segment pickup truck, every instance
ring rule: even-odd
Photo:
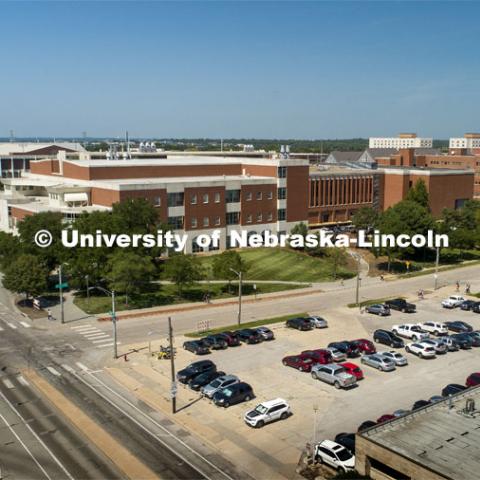
[[[442,335],[446,335],[448,334],[448,330],[447,326],[442,323],[431,321],[433,322],[429,322],[419,323],[418,326],[420,329],[426,332],[431,333],[437,336]]]
[[[311,370],[311,374],[314,379],[317,379],[333,385],[337,389],[350,387],[356,384],[356,377],[353,375],[347,372],[347,370],[342,366],[334,364],[328,364],[324,365],[314,365]]]
[[[392,328],[392,332],[397,335],[402,337],[411,339],[415,341],[419,341],[430,337],[429,336],[428,333],[424,332],[418,325],[412,324],[404,324],[402,325],[394,325]]]
[[[416,306],[415,304],[409,303],[404,299],[400,298],[385,301],[385,305],[386,305],[391,309],[392,309],[407,313],[415,313],[416,311]]]
[[[465,301],[464,297],[457,295],[451,295],[446,299],[441,302],[442,307],[452,309],[458,307]]]

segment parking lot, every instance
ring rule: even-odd
[[[209,400],[203,399],[198,400],[199,394],[190,390],[187,386],[179,385],[178,402],[183,414],[194,422],[196,433],[219,446],[226,455],[235,455],[237,462],[245,461],[245,469],[255,476],[267,475],[272,472],[291,478],[305,443],[313,440],[333,439],[338,432],[355,432],[359,424],[366,420],[373,420],[399,409],[410,409],[415,401],[439,395],[443,387],[450,383],[464,384],[468,374],[480,370],[480,348],[449,353],[427,360],[405,353],[410,364],[390,372],[382,372],[360,364],[360,358],[348,360],[361,366],[365,376],[356,387],[346,390],[336,390],[333,386],[313,379],[311,375],[282,365],[281,361],[284,356],[299,353],[303,350],[327,347],[328,342],[361,338],[371,339],[376,328],[390,329],[393,324],[433,321],[463,320],[480,330],[480,315],[468,311],[442,309],[440,301],[453,292],[450,288],[427,294],[425,300],[407,299],[417,304],[417,313],[410,314],[393,311],[390,317],[380,317],[344,307],[326,311],[308,312],[326,317],[330,328],[307,331],[290,330],[281,325],[273,326],[276,340],[255,345],[240,345],[199,357],[179,349],[176,359],[177,370],[194,361],[208,358],[215,362],[218,370],[235,375],[252,386],[256,396],[252,401],[225,409],[217,407]],[[244,413],[262,401],[271,400],[278,397],[284,398],[290,404],[293,415],[286,420],[268,424],[261,429],[251,429],[243,421]],[[132,371],[140,364],[152,366],[162,377],[163,396],[168,399],[169,363],[146,357],[127,367]],[[180,348],[184,338],[176,338],[176,345]],[[383,345],[376,345],[379,351],[390,349]]]

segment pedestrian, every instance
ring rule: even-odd
[[[460,285],[459,281],[456,281],[456,292],[459,292]]]
[[[471,284],[467,283],[465,288],[465,292],[466,294],[470,294],[470,285]]]
[[[384,276],[382,275],[380,275],[380,280],[383,281],[384,281]]]
[[[47,311],[47,317],[48,321],[51,321],[53,318],[51,312],[51,311],[49,308]]]

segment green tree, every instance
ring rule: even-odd
[[[192,255],[178,254],[173,255],[166,261],[165,272],[166,277],[176,284],[179,296],[181,296],[184,287],[191,285],[197,281],[204,279],[204,272],[202,266],[198,257]]]
[[[21,252],[21,246],[19,238],[8,233],[4,232],[0,232],[0,269],[4,269],[13,261],[14,261]]]
[[[3,285],[8,289],[14,292],[25,294],[26,297],[38,295],[46,290],[47,286],[47,279],[48,271],[37,256],[29,254],[23,254],[19,256],[5,269],[3,281]]]
[[[113,205],[112,212],[113,223],[118,234],[119,233],[131,234],[136,233],[147,233],[153,231],[159,222],[158,210],[148,201],[142,198],[136,199],[128,199]]]
[[[415,202],[427,209],[430,210],[429,203],[429,196],[427,188],[425,183],[423,179],[420,179],[411,187],[406,196],[405,200]]]
[[[369,231],[377,227],[379,220],[379,214],[374,208],[370,207],[363,207],[356,211],[352,218],[352,222],[356,227],[358,229]]]
[[[305,239],[308,233],[308,225],[303,222],[297,224],[291,229],[290,234],[295,235],[299,235],[304,238],[303,239],[303,243],[305,244]],[[304,250],[306,248],[304,247],[292,247],[290,243],[290,247],[293,248],[300,250]]]
[[[149,284],[156,269],[149,258],[130,251],[118,250],[109,257],[108,267],[109,271],[107,275],[108,284],[110,289],[125,293],[125,304],[128,304],[128,296],[140,293],[143,287]]]
[[[214,278],[221,280],[228,280],[229,290],[231,289],[231,282],[239,277],[235,272],[242,272],[242,276],[246,274],[248,270],[248,265],[237,251],[231,250],[227,250],[215,256],[212,263],[212,270]]]

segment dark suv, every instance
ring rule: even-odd
[[[328,348],[334,348],[345,354],[350,358],[354,358],[360,356],[360,351],[358,347],[354,342],[346,341],[343,341],[339,342],[333,342],[329,344],[328,343]]]
[[[221,390],[216,392],[213,396],[213,401],[217,406],[221,406],[226,408],[230,406],[244,401],[248,401],[255,397],[252,388],[249,384],[242,382],[238,382],[240,383],[233,384]]]
[[[220,335],[210,335],[202,339],[205,344],[210,348],[214,350],[219,350],[228,348],[228,344],[226,340]]]
[[[291,318],[286,321],[286,326],[290,328],[292,328],[303,331],[312,330],[314,327],[312,323],[306,318],[299,317],[295,318]]]
[[[379,329],[374,332],[373,338],[375,342],[384,344],[389,346],[393,348],[404,348],[404,343],[402,339],[391,332],[387,330]]]
[[[210,352],[209,346],[202,340],[194,340],[190,341],[187,341],[183,343],[183,348],[197,355],[200,355],[209,354]]]
[[[263,340],[262,336],[255,330],[251,329],[241,329],[243,330],[238,330],[234,332],[236,336],[237,336],[239,340],[248,344],[252,344],[261,343]]]
[[[233,332],[229,331],[225,331],[218,334],[218,335],[225,339],[229,347],[234,346],[238,346],[241,344],[240,340],[237,335]]]
[[[385,305],[386,305],[391,309],[392,309],[407,313],[415,313],[416,311],[416,305],[411,303],[406,302],[406,300],[399,298],[394,299],[385,301]]]
[[[194,362],[188,366],[184,369],[177,372],[177,380],[181,383],[185,384],[187,383],[196,376],[211,370],[216,371],[216,365],[210,360],[203,360]]]

